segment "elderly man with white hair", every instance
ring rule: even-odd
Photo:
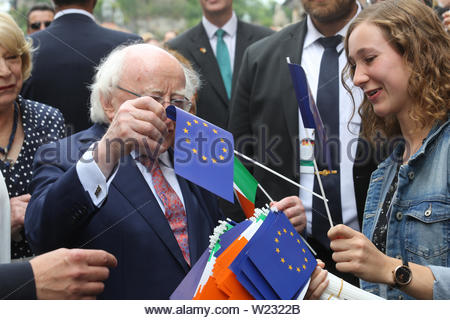
[[[32,197],[26,215],[25,227],[32,249],[39,253],[62,247],[77,247],[103,249],[117,257],[118,265],[111,273],[100,298],[113,299],[167,299],[208,246],[208,238],[221,215],[216,196],[175,174],[173,164],[174,123],[166,117],[165,108],[169,103],[189,111],[191,104],[186,96],[191,97],[195,88],[193,82],[196,78],[171,55],[163,49],[147,44],[138,44],[117,49],[108,56],[98,69],[92,89],[91,104],[91,118],[95,124],[89,129],[39,149],[35,161],[35,174],[31,183]],[[286,198],[276,204],[281,210],[285,209],[293,224],[300,228],[304,223],[299,198]]]

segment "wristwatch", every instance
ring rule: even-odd
[[[393,273],[394,285],[393,287],[397,288],[402,287],[407,285],[411,282],[412,278],[412,273],[408,263],[408,261],[403,261],[402,265],[396,267],[392,272]]]

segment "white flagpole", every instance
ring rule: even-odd
[[[324,190],[320,175],[315,157],[314,153],[314,149],[312,154],[314,167],[314,172],[318,181],[321,194],[323,198],[321,199],[326,199],[325,191]],[[333,223],[328,205],[328,200],[323,202],[325,203],[324,204],[331,228],[333,227]],[[310,140],[313,140],[308,134],[308,132],[305,127],[304,129],[305,137]],[[312,132],[315,137],[315,135],[315,129],[313,129]],[[318,145],[314,144],[314,148],[318,147],[316,146]],[[314,137],[314,141],[315,141],[315,138]]]
[[[265,195],[269,200],[271,202],[273,202],[274,201],[263,187],[258,183],[258,187]]]
[[[321,179],[315,157],[314,157],[313,161],[314,165],[315,174],[319,183],[319,185],[321,192],[322,195],[325,199],[325,193]],[[324,204],[329,221],[331,229],[333,227],[333,223],[327,201],[324,201]],[[315,146],[316,148],[316,145]]]
[[[328,201],[327,199],[320,195],[292,180],[269,168],[268,167],[263,165],[247,156],[238,152],[239,151],[234,150],[234,153],[239,156],[253,163],[258,166],[275,175],[296,186],[310,193],[326,202]]]

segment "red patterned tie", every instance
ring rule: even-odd
[[[150,170],[152,176],[154,189],[165,206],[165,214],[174,235],[178,243],[186,262],[190,265],[189,246],[187,228],[187,219],[185,210],[181,201],[176,193],[166,180],[161,171],[158,161],[152,162],[143,160],[143,164]]]

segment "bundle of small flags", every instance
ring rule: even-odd
[[[173,299],[273,299],[297,299],[307,286],[310,277],[316,266],[316,260],[283,212],[269,209],[255,209],[255,216],[238,224],[231,221],[222,221],[211,237],[210,247],[183,281],[171,297]],[[192,287],[197,282],[195,289]]]
[[[253,217],[240,223],[236,223],[230,220],[220,222],[210,237],[210,245],[170,297],[174,300],[228,300],[269,299],[274,300],[303,299],[309,284],[310,277],[316,266],[316,261],[303,239],[299,236],[283,212],[267,208],[261,209],[257,208]],[[328,272],[329,285],[320,298],[321,300],[350,299],[359,300],[382,299],[356,287]]]

